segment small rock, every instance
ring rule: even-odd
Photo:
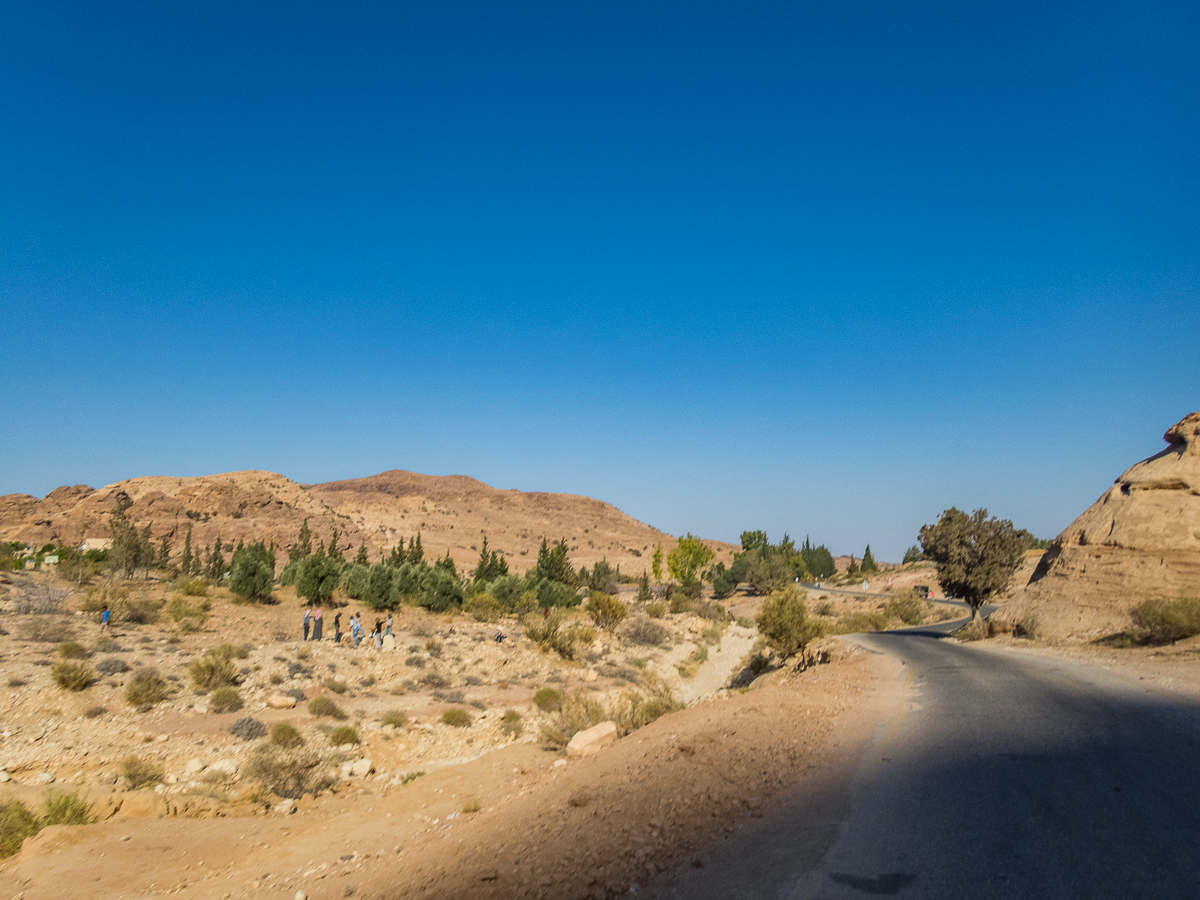
[[[572,757],[586,756],[596,753],[616,740],[617,728],[615,722],[609,721],[599,724],[583,731],[576,733],[567,747],[567,756]]]
[[[292,799],[286,799],[274,807],[275,811],[284,815],[290,815],[296,813],[296,801]]]
[[[275,709],[287,709],[294,708],[296,704],[296,699],[288,695],[278,694],[273,694],[267,698],[266,702],[268,707]]]
[[[369,758],[365,758],[352,763],[352,774],[357,777],[364,777],[370,774],[374,771],[373,761]]]
[[[591,669],[587,669],[583,674],[583,680],[586,682],[593,682],[597,680],[598,676],[597,672]]]
[[[203,771],[206,767],[199,757],[190,759],[185,767],[185,773],[189,775],[194,775]]]
[[[124,841],[129,841],[131,840],[130,835],[122,835],[119,839],[119,841],[126,842]]]
[[[215,762],[209,767],[209,770],[228,776],[236,775],[238,771],[238,765],[234,760],[228,759],[223,759]]]
[[[0,783],[6,783],[10,781],[11,777],[7,771],[0,770]]]
[[[307,900],[308,896],[306,892],[302,890],[298,890],[294,896],[294,900]]]
[[[160,734],[155,737],[155,743],[164,743],[170,740],[170,734]]]
[[[50,772],[46,771],[38,774],[34,779],[34,784],[49,784],[55,782],[55,776]]]

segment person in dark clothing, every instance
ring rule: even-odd
[[[339,645],[340,641],[341,633],[340,629],[341,615],[340,611],[334,615],[334,627],[335,631],[334,638],[334,643]]]

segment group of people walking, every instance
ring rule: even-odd
[[[321,607],[309,607],[305,608],[302,622],[304,641],[322,641],[323,619]],[[390,611],[386,617],[386,622],[382,619],[376,619],[370,636],[374,641],[377,649],[383,649],[383,637],[393,635],[393,616]],[[353,613],[349,620],[349,633],[354,646],[358,648],[366,634],[361,618],[361,613]],[[334,617],[334,642],[339,645],[342,636],[341,625],[342,613],[338,611]]]

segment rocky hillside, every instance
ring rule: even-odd
[[[650,557],[657,542],[670,550],[674,538],[601,501],[574,495],[499,490],[465,476],[431,476],[395,470],[370,477],[313,485],[300,485],[275,472],[249,471],[201,477],[141,477],[94,489],[85,485],[58,488],[42,499],[18,494],[0,497],[0,540],[19,540],[34,544],[78,544],[86,538],[107,538],[108,514],[116,504],[127,505],[129,515],[139,530],[149,524],[155,542],[168,533],[178,555],[190,524],[195,546],[204,547],[219,538],[224,542],[262,540],[286,547],[294,540],[304,519],[308,519],[315,540],[329,541],[336,528],[340,547],[351,556],[364,541],[374,562],[400,541],[420,532],[427,556],[440,556],[448,551],[462,570],[474,566],[483,537],[509,560],[510,569],[519,573],[533,565],[543,536],[550,540],[567,539],[573,564],[591,567],[602,558],[634,575],[650,567]],[[710,541],[719,559],[729,562],[736,547]]]
[[[1110,633],[1128,627],[1131,609],[1149,597],[1200,596],[1200,411],[1187,416],[1163,435],[1169,448],[1131,467],[1054,541],[1024,589],[1007,605],[1005,615],[1015,620],[1026,613],[1036,614],[1045,633],[1053,635]]]

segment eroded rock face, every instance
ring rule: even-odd
[[[1072,633],[1111,632],[1128,627],[1130,610],[1143,600],[1158,596],[1200,596],[1200,411],[1187,416],[1164,434],[1169,448],[1131,467],[1054,541],[1026,586],[1006,607],[1005,616],[1014,620],[1029,612],[1038,615],[1043,631],[1054,637]]]

